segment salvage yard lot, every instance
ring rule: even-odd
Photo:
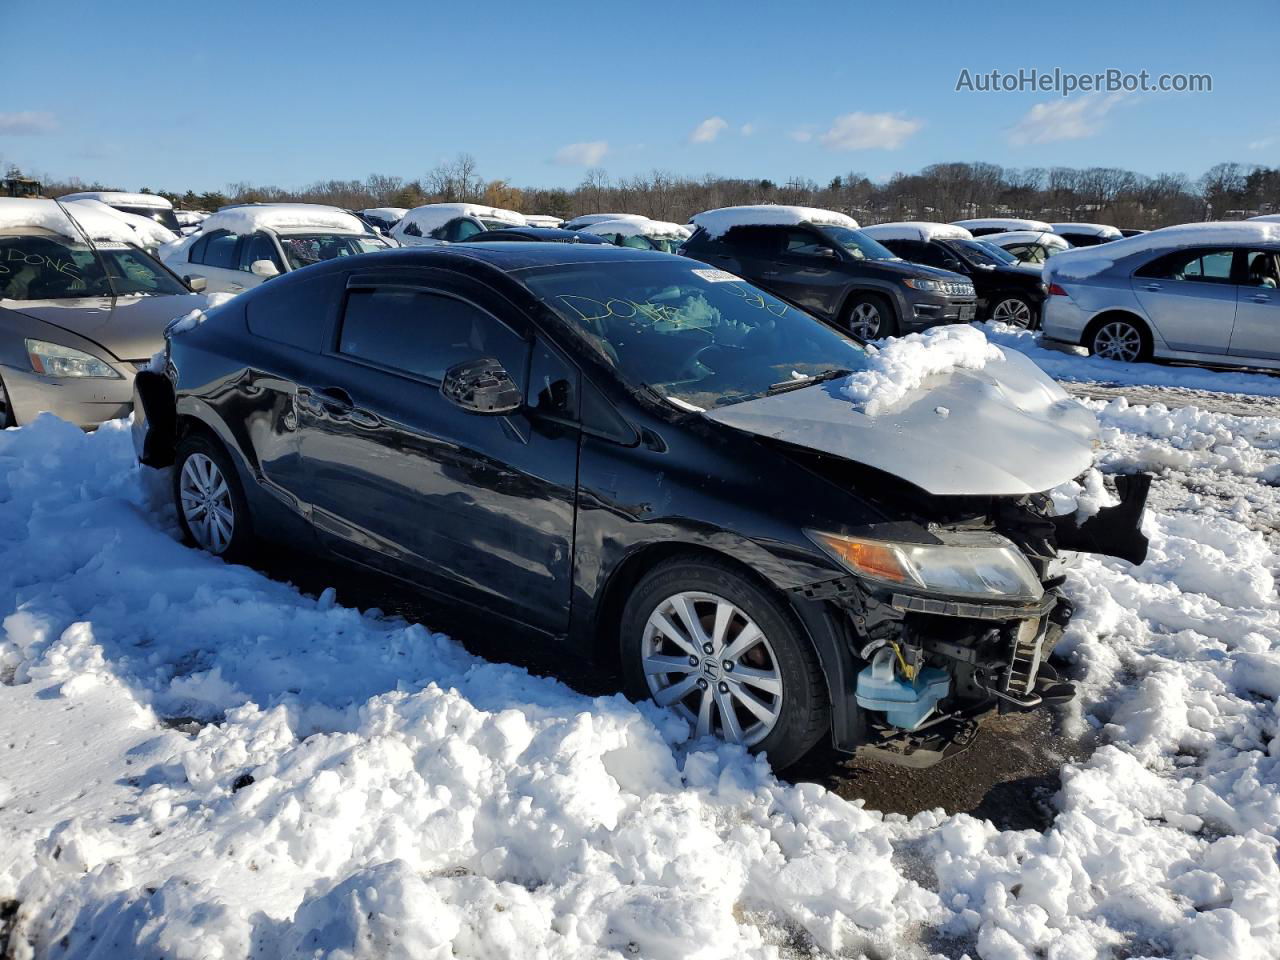
[[[494,660],[541,665],[492,637],[466,637],[472,652],[429,627],[444,620],[411,600],[385,616],[357,586],[323,591],[325,570],[285,557],[272,577],[182,547],[163,475],[135,464],[126,423],[112,422],[90,435],[48,416],[0,436],[0,864],[0,901],[10,902],[9,953],[115,957],[290,956],[361,940],[373,956],[727,956],[1023,957],[1184,956],[1271,958],[1280,953],[1280,599],[1280,420],[1275,377],[1141,365],[1109,378],[1100,361],[1046,354],[1028,334],[991,330],[994,342],[1026,352],[1061,379],[1111,383],[1085,402],[1102,422],[1101,469],[1156,473],[1145,529],[1152,547],[1144,565],[1083,556],[1067,581],[1077,611],[1062,645],[1081,695],[1045,722],[1008,717],[1040,738],[1022,769],[986,742],[940,768],[934,810],[894,771],[858,761],[792,785],[736,746],[688,741],[686,724],[661,710]],[[1124,387],[1147,399],[1167,388],[1175,403],[1129,403]],[[1199,400],[1220,383],[1225,409]]]

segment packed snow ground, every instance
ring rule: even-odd
[[[163,474],[135,466],[126,425],[113,422],[91,436],[50,417],[0,436],[0,898],[20,902],[10,950],[17,957],[689,957],[850,956],[1008,960],[1138,957],[1273,958],[1280,954],[1280,608],[1275,527],[1280,511],[1280,420],[1113,402],[1091,402],[1103,425],[1103,470],[1151,469],[1159,475],[1146,525],[1153,547],[1145,565],[1083,557],[1067,583],[1078,610],[1064,644],[1082,691],[1064,722],[1101,743],[1088,761],[1066,766],[1053,822],[1045,831],[1004,831],[964,814],[883,815],[812,785],[784,784],[762,762],[726,745],[689,742],[682,721],[617,697],[591,699],[515,667],[483,661],[425,627],[346,608],[180,546]]]

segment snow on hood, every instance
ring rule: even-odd
[[[1111,225],[1091,223],[1061,222],[1050,225],[1057,232],[1065,232],[1090,235],[1107,238],[1119,238],[1123,236],[1119,229]]]
[[[104,217],[114,217],[128,226],[134,233],[133,241],[150,250],[155,250],[161,246],[179,240],[179,236],[161,224],[147,217],[115,209],[104,202],[93,198],[70,200],[69,205],[75,216],[79,217],[79,210],[88,209]]]
[[[1083,280],[1097,275],[1123,259],[1152,252],[1170,252],[1184,247],[1221,244],[1226,245],[1268,244],[1280,242],[1280,222],[1252,221],[1225,221],[1186,224],[1162,228],[1092,247],[1075,248],[1058,253],[1046,260],[1041,273],[1047,284],[1056,279]]]
[[[623,218],[593,222],[580,228],[580,232],[594,234],[620,234],[624,236],[673,237],[687,238],[692,234],[687,227],[671,222],[660,221],[638,218]]]
[[[963,227],[951,224],[923,221],[906,221],[885,223],[861,227],[862,232],[879,241],[888,240],[914,240],[926,242],[938,239],[973,239],[973,235]]]
[[[1064,250],[1071,247],[1070,243],[1064,238],[1050,231],[1022,230],[1012,230],[999,233],[985,235],[978,239],[990,242],[1002,247],[1009,244],[1028,243],[1038,243],[1043,246],[1060,250]]]
[[[1019,218],[980,218],[955,221],[952,224],[969,230],[998,228],[1008,231],[1030,231],[1039,233],[1052,231],[1052,226],[1045,222]]]
[[[845,214],[825,209],[784,205],[762,204],[725,207],[696,214],[690,222],[703,229],[712,236],[719,236],[736,226],[779,225],[795,225],[804,224],[841,226],[851,229],[859,229],[858,222]]]
[[[69,220],[68,215],[53,199],[15,198],[0,198],[0,230],[29,227],[41,228],[77,240],[82,240],[81,234]],[[110,214],[102,213],[102,204],[67,204],[66,209],[85,232],[93,239],[138,244],[139,235],[112,210]]]
[[[363,234],[369,232],[363,222],[351,214],[331,206],[301,203],[271,203],[240,206],[218,211],[202,221],[200,230],[206,234],[218,230],[226,230],[233,233],[245,234],[264,229],[276,230],[302,228],[316,228],[341,232]]]
[[[967,326],[938,329],[892,341],[870,353],[868,368],[844,379],[736,404],[704,413],[709,419],[747,432],[834,455],[884,471],[936,495],[1020,495],[1043,492],[1080,475],[1093,464],[1097,420],[1021,353],[1006,353],[989,344],[979,330]]]

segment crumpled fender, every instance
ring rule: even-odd
[[[1148,549],[1148,539],[1141,531],[1141,523],[1152,480],[1151,474],[1117,475],[1115,481],[1120,504],[1104,508],[1081,524],[1077,524],[1071,515],[1053,518],[1056,534],[1057,546],[1061,549],[1112,556],[1139,565],[1145,561]]]

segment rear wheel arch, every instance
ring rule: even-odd
[[[1144,349],[1138,360],[1150,359],[1154,347],[1155,339],[1154,332],[1148,322],[1141,316],[1129,310],[1113,309],[1102,312],[1090,320],[1082,334],[1080,343],[1092,352],[1092,344],[1095,336],[1102,327],[1113,321],[1123,321],[1129,323],[1137,329],[1143,340]]]

